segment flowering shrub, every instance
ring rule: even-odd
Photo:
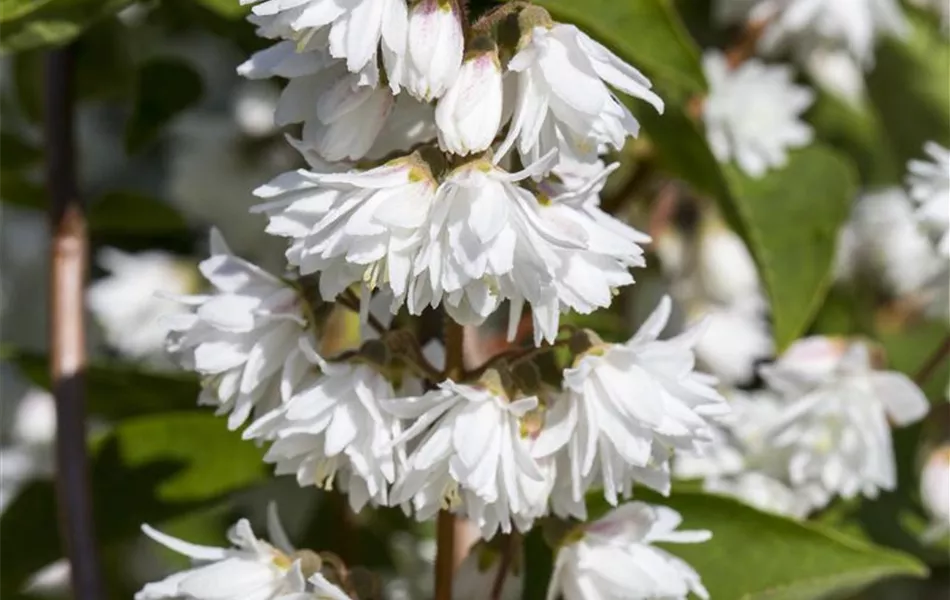
[[[104,333],[101,362],[89,372],[91,407],[106,433],[93,441],[92,484],[103,551],[144,535],[190,560],[190,566],[155,568],[152,551],[135,549],[114,585],[139,600],[636,599],[835,597],[893,575],[925,577],[948,533],[946,428],[947,361],[950,272],[950,57],[944,9],[890,0],[718,0],[712,3],[647,0],[222,0],[130,6],[102,21],[112,2],[80,15],[63,0],[37,7],[12,0],[4,19],[7,50],[16,52],[77,40],[80,84],[110,58],[135,71],[125,150],[172,154],[168,204],[121,192],[92,206],[88,219],[103,272],[88,288],[88,308]],[[201,22],[236,41],[245,58],[228,55],[243,83],[220,76],[212,59],[204,82],[187,60]],[[38,548],[2,561],[3,591],[18,594],[35,571],[60,555]],[[2,516],[8,541],[30,528],[47,486],[22,490]],[[29,190],[29,145],[11,134],[10,180]],[[242,513],[222,544],[200,545],[185,539],[214,538],[233,511]],[[267,501],[267,537],[250,523]],[[16,62],[18,102],[26,102],[24,65]],[[35,376],[35,358],[17,352],[19,367]],[[29,140],[29,107],[13,126]],[[135,32],[168,39],[157,51]],[[915,448],[924,422],[934,432]],[[214,130],[216,117],[240,129]],[[99,34],[117,48],[96,47]]]

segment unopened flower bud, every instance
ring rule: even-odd
[[[458,75],[464,48],[464,41],[460,17],[456,4],[453,0],[421,0],[414,5],[410,11],[408,27],[408,59],[406,67],[405,84],[412,95],[424,101],[428,101],[442,96]]]
[[[455,154],[464,155],[485,150],[493,141],[501,124],[503,103],[502,71],[499,60],[497,47],[492,43],[490,49],[471,51],[462,64],[458,77],[437,105],[436,114],[439,141],[442,148]]]

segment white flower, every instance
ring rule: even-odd
[[[889,422],[901,426],[917,421],[927,413],[929,406],[922,392],[909,378],[898,372],[873,370],[869,349],[864,343],[814,337],[797,341],[775,364],[762,368],[762,374],[771,387],[784,395],[789,403],[767,434],[775,450],[788,453],[788,479],[793,486],[806,492],[815,506],[824,506],[835,494],[848,499],[860,495],[875,497],[880,489],[891,490],[896,486],[896,474]]]
[[[461,18],[454,0],[418,0],[412,7],[409,13],[407,46],[404,83],[410,93],[421,100],[428,101],[441,97],[458,76],[464,48],[464,42]]]
[[[694,348],[697,360],[723,383],[737,385],[751,382],[754,377],[757,364],[773,355],[775,348],[774,341],[767,321],[762,311],[736,306],[723,307],[715,305],[711,305],[698,312],[693,322],[702,323],[703,331]]]
[[[930,160],[912,160],[908,164],[907,184],[909,188],[910,197],[918,204],[917,218],[934,233],[939,241],[938,246],[941,253],[946,256],[950,256],[950,150],[934,142],[930,142],[925,145],[924,150]]]
[[[250,415],[253,409],[264,410],[288,398],[293,387],[304,373],[307,362],[299,348],[301,339],[308,340],[311,335],[303,311],[303,300],[296,289],[252,264],[233,255],[217,231],[211,232],[211,256],[200,264],[201,272],[214,288],[214,294],[179,297],[180,302],[193,308],[193,312],[173,316],[165,321],[170,331],[166,347],[184,368],[196,371],[203,377],[203,390],[198,402],[218,407],[218,414],[230,413],[227,427],[236,430]]]
[[[699,236],[696,254],[697,269],[695,274],[705,300],[723,305],[753,309],[766,304],[758,271],[755,262],[744,241],[716,217],[708,217],[704,220]]]
[[[633,338],[625,344],[596,343],[575,360],[574,366],[564,371],[564,386],[568,396],[553,406],[549,418],[554,424],[542,431],[534,450],[537,457],[560,450],[565,432],[570,438],[562,452],[566,452],[568,469],[558,477],[571,481],[571,501],[579,502],[588,488],[599,478],[607,501],[615,506],[620,495],[628,496],[635,481],[666,493],[669,487],[669,456],[673,449],[696,450],[701,442],[710,440],[714,433],[709,419],[728,414],[728,404],[712,386],[716,381],[709,376],[694,372],[693,346],[697,336],[696,329],[664,342],[656,339],[666,325],[671,311],[671,301],[666,296]]]
[[[113,248],[105,248],[99,252],[97,263],[108,275],[93,282],[87,292],[87,302],[94,318],[103,329],[107,341],[123,355],[134,360],[155,359],[162,357],[165,338],[168,332],[162,321],[165,316],[188,313],[188,309],[167,297],[197,292],[198,274],[195,265],[159,250],[132,254]]]
[[[141,530],[150,538],[166,547],[192,559],[195,567],[171,575],[163,580],[147,584],[135,595],[135,600],[277,600],[285,596],[305,592],[305,582],[300,563],[293,557],[294,549],[284,544],[287,538],[275,517],[269,520],[269,533],[276,547],[256,537],[247,520],[241,519],[228,531],[228,538],[233,547],[225,548],[195,545],[164,534],[144,524]]]
[[[407,40],[407,9],[405,0],[304,0],[241,0],[241,4],[254,4],[252,22],[260,26],[258,34],[264,37],[283,37],[304,45],[327,45],[330,56],[344,60],[347,70],[353,73],[376,68],[378,47],[382,48],[383,59],[391,84],[397,86],[401,79]]]
[[[789,46],[801,53],[807,54],[813,48],[824,45],[846,49],[867,68],[873,66],[874,45],[878,37],[884,35],[903,35],[907,29],[907,24],[898,0],[837,0],[830,2],[823,0],[760,0],[750,14],[752,20],[767,20],[767,26],[758,46],[766,53],[772,53]]]
[[[25,485],[34,480],[51,478],[55,472],[54,447],[56,436],[56,416],[55,401],[52,395],[45,390],[31,386],[21,394],[11,389],[10,383],[6,383],[3,389],[4,411],[10,410],[10,402],[16,397],[18,401],[13,411],[10,443],[0,446],[0,463],[3,467],[0,471],[0,515],[14,499]],[[4,372],[4,379],[9,379],[8,375]]]
[[[324,299],[331,300],[355,282],[363,282],[368,290],[383,286],[392,291],[400,303],[404,301],[413,271],[413,259],[422,244],[425,222],[436,196],[437,184],[425,162],[415,155],[396,159],[371,170],[340,173],[320,173],[304,170],[286,173],[256,190],[254,194],[271,201],[257,208],[269,215],[268,233],[290,238],[292,242],[287,252],[288,262],[303,274],[320,273],[320,291]]]
[[[331,490],[335,479],[346,492],[352,509],[358,513],[370,500],[378,504],[386,504],[389,484],[395,480],[395,460],[392,448],[393,435],[399,432],[398,422],[379,408],[381,402],[394,396],[392,384],[372,366],[353,362],[333,363],[327,362],[306,346],[301,348],[313,364],[319,366],[320,373],[310,373],[295,389],[293,396],[285,403],[257,420],[244,431],[244,439],[274,440],[265,457],[265,462],[276,463],[276,474],[295,474],[301,486],[313,485]]]
[[[448,89],[437,105],[435,116],[440,147],[459,156],[482,151],[491,145],[501,125],[503,102],[502,72],[496,47],[489,50],[474,50],[467,56],[455,81]]]
[[[886,291],[899,296],[924,291],[930,287],[933,280],[947,262],[934,251],[933,245],[925,232],[921,230],[909,200],[900,188],[888,188],[860,197],[854,207],[849,221],[840,233],[841,239],[836,260],[836,273],[839,278],[848,279],[863,273],[882,283]]]
[[[845,50],[828,47],[818,47],[809,52],[804,59],[803,67],[811,80],[823,89],[839,96],[859,110],[864,110],[862,105],[866,97],[865,74],[861,66],[850,53]]]
[[[658,543],[700,543],[711,538],[710,532],[702,530],[677,530],[682,518],[674,509],[632,502],[614,509],[598,521],[582,526],[577,539],[563,545],[558,552],[547,598],[553,600],[561,596],[566,600],[685,600],[691,593],[708,600],[709,595],[695,570],[687,563],[653,544]]]
[[[537,197],[516,182],[547,169],[555,156],[553,152],[520,173],[508,173],[482,159],[465,164],[453,170],[442,183],[425,226],[424,242],[414,262],[413,275],[405,301],[411,314],[420,314],[425,307],[443,305],[450,316],[461,324],[480,324],[506,299],[511,300],[512,319],[517,321],[525,301],[532,306],[536,343],[556,338],[561,307],[556,279],[566,251],[584,249],[586,242],[581,229],[568,230],[544,217]]]
[[[610,306],[617,289],[634,283],[630,268],[645,266],[642,246],[651,241],[650,237],[623,223],[599,208],[599,193],[608,177],[619,165],[615,163],[605,168],[600,168],[576,187],[546,181],[539,184],[543,195],[539,197],[541,216],[564,232],[572,232],[575,238],[585,242],[582,249],[556,249],[559,260],[554,279],[562,309],[568,308],[581,314],[588,314],[598,309]],[[513,327],[518,319],[510,318],[508,327]]]
[[[485,600],[490,597],[502,600],[517,600],[522,597],[523,581],[520,557],[514,557],[510,564],[499,595],[490,596],[498,579],[502,561],[501,551],[479,541],[469,552],[453,575],[452,600]]]
[[[806,518],[812,507],[808,500],[785,483],[762,472],[751,471],[737,474],[736,476],[730,477],[708,479],[704,485],[704,491],[720,494],[738,499],[742,502],[761,511],[768,512],[800,520]]]
[[[664,103],[651,89],[651,82],[641,73],[572,25],[553,24],[545,26],[533,26],[519,45],[519,51],[508,64],[508,69],[517,79],[517,95],[512,122],[506,138],[498,149],[498,156],[504,155],[517,139],[519,153],[530,163],[563,144],[567,153],[582,156],[595,155],[603,144],[619,149],[628,135],[638,136],[639,124],[630,112],[608,88],[607,83],[632,96],[647,101],[662,113]]]
[[[936,541],[950,534],[950,445],[945,444],[932,450],[920,474],[920,495],[922,503],[931,518],[931,523],[924,535],[924,541]]]
[[[771,66],[752,58],[731,70],[724,56],[716,51],[708,51],[703,58],[703,64],[710,90],[703,107],[703,117],[710,146],[720,163],[734,160],[745,173],[756,178],[763,176],[769,168],[783,167],[787,162],[789,149],[805,146],[813,140],[813,130],[800,117],[815,99],[811,90],[794,84],[791,69],[786,66]]]
[[[538,397],[509,398],[499,384],[489,380],[490,372],[479,385],[464,385],[446,379],[437,389],[418,397],[398,398],[383,402],[383,407],[396,417],[413,421],[396,441],[400,447],[423,434],[408,457],[405,471],[396,482],[390,497],[392,505],[410,501],[419,521],[432,519],[441,507],[466,517],[479,527],[484,537],[489,538],[497,532],[526,531],[536,517],[543,514],[545,497],[539,501],[537,488],[547,488],[549,483],[541,465],[531,456],[530,445],[522,431],[522,418],[538,406]]]

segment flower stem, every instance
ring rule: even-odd
[[[504,589],[504,585],[514,562],[515,554],[519,546],[519,533],[513,532],[504,540],[503,545],[498,572],[491,588],[490,600],[500,600]]]
[[[456,536],[456,530],[461,523],[449,512],[444,510],[439,513],[437,523],[437,545],[435,567],[435,600],[451,600],[453,575],[455,569],[461,561],[462,553],[458,547]],[[459,382],[464,374],[464,353],[463,348],[464,338],[463,327],[446,314],[444,318],[443,331],[443,340],[446,351],[445,377]]]
[[[52,238],[50,276],[50,364],[52,387],[56,408],[56,487],[61,535],[70,565],[72,596],[78,600],[97,600],[105,597],[94,528],[85,427],[85,371],[86,363],[84,309],[84,289],[88,251],[85,209],[77,188],[74,142],[75,47],[71,45],[48,52],[45,66],[45,122],[46,170]]]

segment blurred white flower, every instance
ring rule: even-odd
[[[305,592],[306,585],[300,561],[295,559],[293,547],[276,547],[256,537],[247,520],[241,519],[228,531],[229,548],[202,546],[186,542],[160,532],[147,525],[142,525],[142,531],[150,538],[168,548],[193,559],[194,568],[175,573],[160,581],[147,584],[135,595],[135,600],[273,600]],[[271,518],[269,535],[276,545],[287,538],[282,528],[274,532],[273,527],[280,523]]]
[[[862,342],[812,336],[795,342],[774,364],[762,367],[761,372],[770,387],[783,395],[788,403],[767,434],[775,450],[788,453],[788,478],[793,487],[802,490],[815,507],[823,506],[835,496],[850,498],[860,495],[875,497],[880,489],[893,490],[896,484],[896,471],[890,425],[903,426],[919,420],[927,413],[929,406],[924,394],[909,378],[899,372],[876,370],[871,363],[870,349]]]
[[[472,50],[462,64],[458,77],[438,103],[435,114],[439,143],[442,148],[455,154],[464,155],[485,150],[491,145],[501,125],[503,102],[502,72],[497,48],[493,46],[490,50]]]
[[[396,442],[398,448],[412,448],[404,469],[391,492],[390,500],[393,505],[410,502],[419,521],[432,519],[441,507],[467,518],[477,525],[485,538],[490,538],[499,530],[508,534],[514,529],[525,532],[544,511],[545,497],[539,500],[537,489],[547,487],[546,474],[531,455],[529,442],[522,433],[522,417],[538,407],[538,397],[509,398],[499,382],[497,373],[489,371],[478,384],[468,385],[446,380],[437,389],[417,397],[396,398],[382,403],[384,408],[396,417],[411,422]],[[412,446],[406,443],[421,436]]]
[[[548,600],[556,600],[560,595],[566,600],[589,600],[595,598],[621,598],[651,600],[684,600],[692,594],[704,599],[710,598],[698,574],[687,562],[652,544],[659,543],[698,543],[710,540],[711,532],[703,530],[677,530],[682,518],[674,509],[631,501],[613,510],[598,521],[581,526],[576,536],[569,534],[569,541],[559,548],[547,596]]]
[[[332,0],[241,0],[241,4],[252,4],[253,15],[250,20],[260,27],[257,34],[266,37],[280,37],[313,46],[325,46],[332,58],[344,60],[348,71],[356,73],[366,70],[375,74],[369,85],[375,86],[379,76],[375,75],[378,48],[382,48],[382,57],[391,85],[397,85],[401,78],[406,54],[408,18],[406,0],[355,0],[344,2]]]
[[[164,323],[165,318],[190,313],[188,308],[169,297],[197,293],[200,283],[197,268],[193,263],[162,251],[151,251],[132,254],[113,248],[103,248],[98,254],[97,263],[108,274],[90,284],[86,296],[91,314],[104,331],[106,341],[125,357],[135,360],[145,360],[162,365],[164,345],[168,330]]]
[[[723,383],[736,385],[748,383],[754,378],[756,365],[774,354],[775,348],[774,341],[767,321],[762,311],[738,306],[726,306],[708,305],[697,312],[696,318],[689,321],[692,326],[701,325],[702,331],[694,348],[697,359],[704,368],[713,374]]]
[[[289,398],[290,391],[306,370],[307,361],[300,349],[301,340],[309,340],[311,335],[304,315],[303,300],[296,289],[252,264],[233,255],[218,232],[211,230],[211,256],[200,264],[201,273],[215,289],[213,294],[178,297],[178,301],[193,310],[165,319],[169,330],[167,348],[183,368],[196,371],[203,377],[200,404],[215,406],[218,414],[229,414],[228,427],[234,430],[247,420],[253,410],[263,411]]]
[[[923,505],[931,519],[931,523],[923,536],[924,541],[934,542],[950,535],[950,445],[944,444],[932,450],[929,455],[920,474],[920,497]]]
[[[768,512],[800,520],[805,518],[813,507],[803,495],[797,492],[782,481],[764,473],[756,471],[741,472],[733,477],[719,477],[706,480],[704,487],[705,491],[736,498],[742,502],[761,511]]]
[[[404,75],[404,85],[413,96],[427,102],[441,97],[458,76],[464,48],[464,41],[461,17],[455,0],[419,0],[413,4],[409,12],[408,25],[408,37]]]
[[[696,450],[713,436],[712,420],[728,414],[729,406],[714,388],[715,378],[694,371],[693,346],[698,335],[695,330],[667,340],[657,340],[669,320],[672,304],[666,296],[633,338],[625,344],[607,344],[593,340],[594,345],[575,360],[574,366],[564,371],[564,385],[567,395],[552,408],[548,418],[552,424],[543,429],[533,450],[535,457],[547,456],[559,451],[566,453],[568,469],[557,476],[570,481],[570,500],[564,500],[564,505],[579,502],[594,482],[602,484],[607,501],[615,506],[620,496],[629,497],[634,483],[641,483],[665,493],[669,491],[669,458],[672,450]],[[560,512],[556,501],[553,510]]]
[[[946,257],[950,257],[950,150],[934,142],[929,142],[923,147],[930,160],[911,160],[908,164],[907,184],[910,196],[919,206],[916,215],[921,223],[929,229],[937,238],[939,251]]]
[[[947,260],[936,254],[929,238],[920,228],[912,206],[905,193],[899,188],[888,188],[858,198],[849,221],[839,234],[839,244],[836,259],[836,276],[840,279],[851,279],[858,275],[865,275],[882,283],[885,290],[898,296],[919,292],[928,288]]]
[[[275,134],[277,130],[274,118],[279,93],[275,86],[267,82],[249,81],[238,87],[232,107],[232,114],[235,122],[240,130],[245,134],[252,137],[259,138]]]
[[[950,3],[943,0],[910,0],[911,4],[929,10],[934,11],[940,19],[942,29],[945,35],[950,35]]]
[[[452,600],[486,600],[490,598],[501,600],[519,600],[522,596],[523,582],[520,556],[514,558],[508,566],[509,571],[505,577],[500,593],[496,596],[492,595],[502,563],[501,551],[483,542],[478,542],[469,552],[453,575]]]
[[[55,400],[46,390],[31,386],[22,397],[14,410],[10,443],[0,448],[0,515],[17,495],[24,485],[33,479],[53,477],[54,471],[54,448],[56,429]],[[4,410],[7,410],[9,399],[5,394],[4,398]]]
[[[639,124],[632,114],[607,86],[608,84],[634,97],[648,102],[659,112],[663,112],[663,101],[651,89],[651,83],[644,75],[572,25],[552,23],[545,12],[542,16],[530,9],[521,13],[522,20],[526,21],[518,53],[510,61],[507,68],[516,77],[517,89],[514,113],[508,133],[498,150],[498,156],[503,156],[516,141],[518,150],[525,162],[536,162],[538,158],[559,147],[567,153],[579,156],[595,156],[603,144],[618,149],[622,147],[628,135],[638,136]],[[537,17],[538,23],[527,23]]]
[[[169,154],[170,164],[164,193],[194,227],[205,229],[212,223],[233,245],[236,252],[269,269],[283,269],[282,242],[264,232],[262,218],[247,211],[256,201],[251,191],[260,183],[295,165],[297,156],[293,149],[273,143],[253,151],[248,150],[248,139],[233,119],[214,113],[199,112],[182,119],[175,127]]]
[[[735,10],[721,8],[720,15],[734,20],[743,18],[751,23],[758,22],[766,25],[758,47],[764,52],[770,54],[789,48],[802,57],[817,47],[829,46],[846,50],[859,62],[867,68],[873,66],[875,41],[882,35],[902,35],[908,30],[905,16],[898,0],[750,0],[739,2],[735,0],[719,0],[719,4],[735,4]]]
[[[827,47],[817,47],[805,55],[803,67],[812,80],[821,88],[838,96],[860,110],[866,96],[866,88],[864,80],[864,74],[861,64],[846,50]]]
[[[259,418],[243,432],[244,439],[273,440],[265,458],[265,462],[276,463],[276,474],[294,474],[301,486],[315,485],[324,489],[332,489],[334,485],[346,492],[351,508],[358,513],[370,500],[379,505],[387,502],[388,488],[395,478],[395,460],[392,448],[393,436],[399,432],[399,423],[379,408],[381,402],[394,396],[392,384],[372,366],[354,362],[328,363],[311,349],[304,345],[303,350],[312,364],[319,367],[319,373],[310,368],[289,399],[279,407]]]
[[[745,173],[756,178],[763,176],[771,168],[779,168],[787,164],[788,150],[805,146],[813,140],[813,132],[810,126],[802,120],[801,115],[814,101],[814,94],[810,89],[794,84],[791,68],[783,65],[768,65],[756,59],[747,60],[734,69],[730,68],[724,55],[717,51],[707,51],[702,60],[710,91],[704,102],[703,113],[707,136],[712,150],[720,162],[734,160]]]

